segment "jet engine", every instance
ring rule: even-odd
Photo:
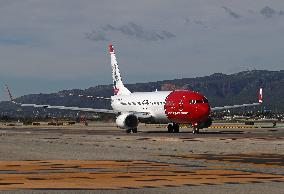
[[[199,127],[200,129],[205,128],[207,128],[211,126],[212,124],[212,118],[210,117],[209,116],[206,122],[200,123]]]
[[[136,129],[138,125],[139,121],[138,122],[138,117],[136,115],[132,114],[122,114],[118,116],[116,120],[116,123],[118,127],[126,129]]]

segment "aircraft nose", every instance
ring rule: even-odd
[[[209,104],[202,104],[202,106],[200,107],[202,114],[204,117],[205,118],[207,119],[210,113],[210,108]]]

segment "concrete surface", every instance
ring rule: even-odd
[[[0,193],[219,193],[280,193],[284,193],[284,128],[216,128],[203,130],[201,134],[195,135],[191,134],[190,129],[181,129],[181,133],[167,133],[164,125],[140,125],[138,134],[126,134],[123,130],[116,128],[113,124],[95,123],[87,127],[82,125],[56,127],[44,126],[0,126]]]

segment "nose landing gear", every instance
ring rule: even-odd
[[[198,134],[199,132],[199,127],[198,123],[193,123],[192,126],[193,128],[192,133],[194,134]]]
[[[196,128],[194,127],[192,131],[193,134],[198,134],[199,132],[199,128],[198,127]]]

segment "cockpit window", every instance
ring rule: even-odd
[[[203,101],[205,103],[209,103],[208,100],[209,99],[204,98]]]

